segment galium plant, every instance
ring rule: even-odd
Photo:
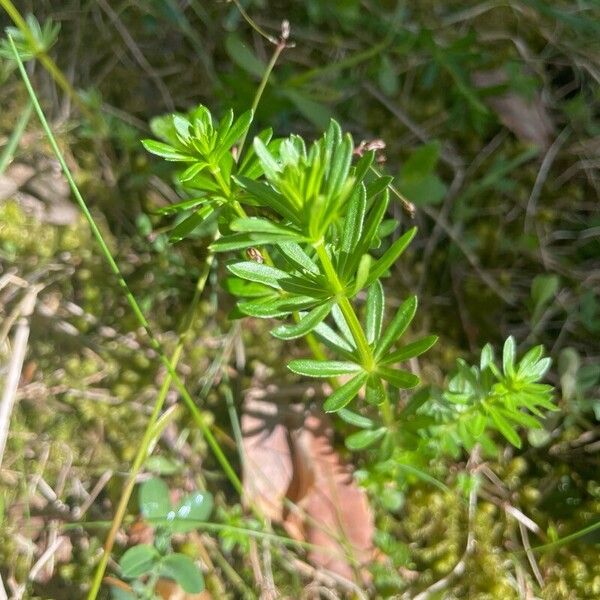
[[[417,311],[417,296],[408,296],[388,318],[382,281],[412,240],[416,231],[415,227],[397,236],[398,222],[386,218],[391,178],[378,174],[373,167],[374,151],[366,152],[356,160],[352,138],[333,120],[324,134],[309,145],[297,134],[278,140],[269,128],[259,133],[246,151],[243,146],[253,118],[250,111],[236,119],[230,110],[218,123],[207,108],[201,105],[186,115],[176,114],[154,120],[153,131],[162,141],[144,140],[145,147],[154,154],[183,165],[176,178],[183,194],[190,197],[164,211],[183,214],[171,238],[180,239],[200,229],[213,231],[212,251],[237,255],[227,266],[229,274],[224,287],[238,299],[235,315],[280,321],[270,334],[285,341],[305,337],[314,357],[290,361],[287,368],[301,376],[331,379],[334,390],[324,403],[324,411],[338,413],[343,419],[362,429],[347,439],[348,448],[359,450],[383,439],[399,443],[416,421],[422,434],[444,436],[450,451],[471,447],[480,440],[489,448],[492,442],[486,431],[497,430],[514,445],[521,445],[515,426],[538,427],[542,409],[552,409],[550,387],[538,383],[550,364],[541,347],[533,348],[515,365],[515,342],[509,337],[504,348],[502,372],[495,364],[490,346],[484,348],[479,369],[459,361],[457,373],[444,395],[427,410],[428,394],[418,394],[401,410],[398,402],[392,402],[400,390],[417,387],[420,378],[400,366],[406,361],[425,353],[437,340],[432,335],[404,345],[401,339]],[[368,405],[380,407],[378,423],[349,408],[359,395]],[[324,354],[316,339],[328,349],[330,356]],[[421,415],[418,420],[406,418],[413,413]],[[344,377],[344,384],[338,384],[336,377]]]

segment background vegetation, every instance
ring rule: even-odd
[[[384,140],[381,168],[394,178],[394,187],[416,205],[413,218],[394,197],[388,212],[405,228],[417,225],[418,235],[384,284],[387,297],[397,305],[412,292],[419,296],[419,310],[411,328],[413,337],[434,333],[441,338],[431,351],[411,365],[433,390],[444,389],[459,356],[474,364],[487,341],[498,349],[511,334],[521,349],[543,343],[554,364],[545,378],[556,387],[557,411],[546,418],[543,429],[528,432],[519,451],[496,438],[500,451],[471,465],[460,451],[442,459],[407,450],[390,486],[386,463],[344,449],[343,439],[353,428],[334,418],[334,448],[354,465],[374,512],[377,555],[370,563],[366,597],[513,598],[600,598],[597,525],[600,505],[599,450],[600,219],[598,211],[600,132],[600,13],[596,2],[513,0],[506,2],[258,2],[242,3],[257,25],[277,38],[283,19],[289,20],[294,47],[283,50],[256,111],[254,132],[270,125],[278,135],[296,132],[315,139],[334,116],[356,140]],[[1,519],[0,570],[6,591],[15,598],[85,598],[128,473],[165,373],[74,204],[5,43],[0,65],[0,337],[3,379],[10,369],[18,326],[29,328],[29,340],[0,474]],[[205,104],[217,116],[230,107],[239,115],[249,108],[274,48],[244,18],[237,4],[189,0],[16,2],[19,13],[35,15],[45,49],[27,67],[66,160],[145,315],[169,352],[176,347],[181,318],[192,301],[197,280],[206,268],[209,242],[201,230],[188,231],[162,209],[178,201],[172,166],[149,155],[141,145],[153,116]],[[172,414],[139,478],[162,477],[176,500],[198,488],[213,492],[216,531],[177,535],[175,546],[202,563],[212,597],[310,597],[360,594],[345,580],[322,578],[301,547],[286,549],[274,538],[267,544],[245,531],[260,526],[224,475],[197,426],[184,411]],[[179,371],[231,461],[239,468],[232,417],[252,395],[287,405],[322,403],[323,389],[303,382],[285,369],[286,360],[303,356],[304,349],[270,338],[265,321],[230,321],[233,300],[223,290],[224,260],[218,256],[210,265],[191,331],[185,339]],[[127,547],[152,538],[134,493],[114,549],[116,562]],[[19,322],[26,297],[36,297],[31,317]],[[175,404],[178,392],[170,391],[166,405]],[[3,11],[2,26],[15,25]],[[468,506],[476,487],[476,508]],[[119,578],[115,562],[107,572]]]

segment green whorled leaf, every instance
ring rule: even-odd
[[[173,532],[185,533],[197,529],[199,521],[206,521],[212,512],[214,504],[212,494],[205,491],[197,491],[190,494],[184,498],[176,509],[169,512],[167,516],[167,521],[170,522],[170,527]]]
[[[509,336],[506,340],[503,349],[503,370],[506,376],[513,377],[514,375],[514,367],[515,363],[516,347],[515,340],[513,336]]]
[[[355,348],[353,342],[349,342],[336,333],[331,327],[324,323],[320,323],[314,330],[314,333],[330,348],[347,356],[351,354]]]
[[[272,180],[277,178],[282,168],[280,162],[276,160],[267,147],[260,138],[255,138],[253,142],[254,150],[260,161],[264,172],[268,179]]]
[[[298,243],[294,242],[283,242],[278,244],[278,248],[284,256],[287,261],[293,266],[301,270],[304,270],[312,274],[319,275],[320,271],[318,266],[306,253]]]
[[[333,392],[325,402],[323,407],[326,412],[335,412],[348,405],[358,393],[368,378],[368,373],[361,372],[355,376],[339,388]]]
[[[368,291],[367,297],[365,317],[365,330],[367,341],[371,344],[380,337],[383,320],[385,301],[383,286],[378,279],[374,284],[371,285]]]
[[[419,356],[429,350],[437,341],[438,337],[434,335],[430,335],[400,348],[396,351],[384,357],[380,362],[380,364],[385,365],[393,364]]]
[[[246,177],[239,176],[233,179],[254,198],[258,201],[259,205],[265,207],[270,208],[286,220],[295,224],[299,224],[296,210],[283,195],[278,193],[271,187],[263,183],[255,181]]]
[[[168,161],[179,162],[189,162],[196,161],[198,158],[184,151],[176,149],[168,144],[154,140],[146,139],[141,141],[147,151]]]
[[[367,199],[371,202],[378,195],[387,189],[393,178],[389,176],[379,176],[366,187],[366,195]]]
[[[169,242],[174,243],[178,242],[191,235],[195,230],[201,226],[213,211],[213,206],[207,205],[196,211],[180,222],[170,231],[169,238]]]
[[[230,276],[223,278],[222,285],[225,290],[233,296],[245,298],[256,298],[263,297],[272,293],[271,288],[257,283]]]
[[[420,382],[419,377],[411,373],[404,371],[382,366],[377,367],[377,373],[384,379],[399,389],[408,389],[417,386]]]
[[[219,149],[216,153],[216,160],[220,159],[220,156],[231,149],[238,140],[245,134],[246,134],[253,120],[253,114],[252,110],[248,110],[241,115],[231,126],[223,137],[219,136],[218,141],[218,145]]]
[[[399,222],[395,219],[384,219],[380,224],[377,231],[377,238],[382,239],[388,236],[396,230],[399,224]]]
[[[376,347],[375,354],[375,358],[378,360],[383,357],[392,344],[403,334],[411,322],[416,312],[417,306],[417,296],[411,296],[401,305],[389,326],[385,329],[384,333]]]
[[[356,273],[353,289],[353,295],[357,294],[361,290],[372,280],[370,276],[373,259],[369,254],[363,254],[360,259]]]
[[[552,363],[552,359],[548,357],[539,360],[538,362],[531,366],[526,370],[527,378],[533,381],[537,381],[541,379],[549,369]]]
[[[541,427],[541,423],[534,417],[517,409],[510,409],[498,407],[498,411],[505,417],[509,420],[511,420],[527,428],[532,429],[538,429]]]
[[[482,436],[485,430],[488,423],[488,417],[481,412],[477,411],[472,415],[465,419],[467,428],[474,439],[477,440]]]
[[[201,161],[197,161],[182,172],[178,175],[178,179],[180,183],[185,183],[190,180],[194,178],[205,169],[208,167],[208,163]]]
[[[239,302],[237,306],[242,314],[253,317],[262,318],[275,318],[285,316],[295,311],[304,310],[314,307],[315,299],[310,297],[298,296],[291,298],[283,298],[276,296],[272,296],[253,301]]]
[[[263,284],[276,289],[281,289],[280,281],[288,276],[286,272],[280,270],[273,267],[256,262],[250,261],[245,261],[227,265],[228,270],[235,275],[243,279]]]
[[[238,168],[238,174],[245,176],[251,179],[256,179],[262,172],[262,167],[251,144],[244,154]],[[273,129],[269,127],[264,129],[256,136],[268,147],[279,143],[278,140],[271,142],[273,134]],[[275,148],[271,146],[270,150],[275,150]]]
[[[341,143],[337,144],[334,149],[328,171],[328,179],[327,183],[328,193],[330,197],[341,192],[343,184],[348,178],[352,158],[353,144],[350,134],[345,134],[342,139]]]
[[[410,243],[417,231],[416,227],[413,227],[394,242],[390,248],[386,251],[382,257],[375,262],[371,270],[366,284],[368,285],[381,277],[399,257]]]
[[[178,114],[173,114],[172,119],[173,125],[178,135],[182,139],[187,140],[190,136],[190,130],[191,124],[188,118]]]
[[[132,578],[136,578],[150,571],[155,565],[160,558],[158,551],[153,546],[146,544],[140,544],[128,549],[123,555],[118,563],[123,577],[128,579]]]
[[[170,579],[173,579],[187,594],[197,594],[203,591],[205,586],[202,572],[193,560],[189,556],[179,553],[173,553],[164,557],[161,562],[160,574]]]
[[[281,242],[292,240],[298,238],[288,234],[272,233],[235,233],[237,234],[228,235],[220,238],[211,244],[210,249],[214,252],[224,252],[243,249],[256,246],[269,245],[275,245]]]
[[[180,202],[159,208],[154,211],[156,214],[165,215],[173,214],[184,211],[193,209],[199,205],[204,203],[208,201],[206,195],[201,197],[193,198]]]
[[[362,450],[372,445],[384,436],[387,430],[383,427],[375,430],[365,430],[353,433],[346,438],[345,444],[348,449],[352,451]]]
[[[331,310],[333,301],[330,301],[322,305],[318,306],[306,314],[296,323],[288,325],[282,325],[272,330],[271,334],[278,339],[287,340],[295,339],[303,336],[312,331],[318,324],[324,320]]]
[[[293,372],[300,375],[311,377],[324,378],[360,372],[362,368],[358,364],[346,361],[326,360],[302,359],[298,359],[290,362],[287,366]]]
[[[146,519],[157,519],[164,518],[172,509],[169,497],[169,489],[165,482],[159,478],[152,478],[140,484],[138,500],[141,513]]]
[[[541,344],[530,349],[523,357],[519,362],[517,373],[518,376],[526,375],[529,369],[542,358],[543,352],[543,347]]]
[[[354,166],[353,170],[351,171],[357,183],[361,183],[364,178],[368,172],[373,163],[375,156],[375,152],[371,150],[365,153],[357,162]]]
[[[480,365],[480,370],[483,371],[492,363],[494,362],[494,352],[492,346],[488,342],[483,348],[481,352]]]
[[[296,236],[298,235],[298,231],[289,227],[275,223],[267,219],[256,217],[247,217],[245,218],[239,218],[233,221],[230,226],[233,231],[245,233],[272,233],[276,234]]]
[[[330,298],[334,292],[329,290],[328,282],[322,278],[315,278],[308,275],[296,276],[290,275],[280,281],[281,288],[285,291],[298,295],[305,295],[320,299]]]
[[[362,429],[372,429],[375,425],[374,421],[364,416],[349,410],[350,409],[341,409],[336,413],[342,420],[349,424],[353,425]]]
[[[365,224],[361,241],[360,252],[363,253],[367,252],[372,246],[373,241],[376,236],[379,226],[386,212],[389,201],[389,192],[386,190],[382,197],[375,200],[374,205],[369,212]]]
[[[381,404],[385,401],[386,393],[383,382],[379,376],[375,375],[371,375],[367,381],[365,391],[365,398],[368,404],[374,405],[376,406]]]
[[[355,251],[361,236],[366,212],[366,194],[364,185],[360,185],[354,192],[349,202],[348,209],[345,216],[341,239],[339,245],[341,251],[338,258],[338,271],[344,275],[347,258]]]
[[[351,331],[341,310],[337,302],[332,309],[332,315],[335,322],[340,332],[346,341],[354,346],[354,338]]]
[[[519,436],[508,420],[501,414],[499,410],[492,406],[488,405],[486,408],[496,427],[505,438],[513,445],[518,448],[521,448],[521,440]]]

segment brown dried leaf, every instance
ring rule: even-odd
[[[326,415],[313,412],[307,415],[303,428],[294,434],[293,440],[295,472],[293,477],[300,482],[290,489],[289,497],[300,510],[292,510],[286,515],[284,526],[291,536],[308,542],[318,547],[309,551],[309,559],[314,564],[350,579],[354,578],[355,568],[371,560],[373,553],[372,540],[374,529],[373,516],[365,492],[356,485],[350,466],[344,463],[332,447],[332,430]]]
[[[496,113],[500,121],[521,140],[533,143],[543,148],[547,148],[554,136],[554,128],[553,123],[540,94],[536,94],[531,100],[510,90],[504,93],[486,98],[486,102]],[[474,73],[473,80],[476,86],[482,88],[504,84],[507,80],[507,74],[501,69]]]
[[[283,501],[292,480],[293,472],[288,430],[277,404],[250,398],[246,401],[241,421],[241,425],[244,444],[243,484],[245,504],[254,506],[269,519],[279,522],[282,518]]]
[[[154,590],[158,596],[164,600],[212,600],[212,595],[206,590],[196,594],[187,593],[180,588],[174,581],[167,579],[159,579]]]
[[[319,546],[309,551],[309,559],[316,566],[330,570],[352,580],[359,568],[373,557],[372,538],[374,530],[373,517],[366,495],[355,483],[350,466],[343,462],[332,446],[333,432],[325,413],[313,411],[299,415],[303,405],[284,406],[248,397],[242,419],[245,452],[243,475],[244,497],[247,504],[252,504],[274,521],[281,523],[292,538]],[[295,505],[291,508],[285,505],[285,498]]]

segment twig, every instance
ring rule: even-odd
[[[570,134],[571,131],[568,125],[557,137],[546,153],[542,162],[533,187],[527,203],[524,226],[524,231],[527,233],[531,231],[533,216],[535,212],[537,203],[543,186],[548,176],[549,171],[558,153]]]
[[[30,328],[29,319],[33,311],[37,296],[43,286],[37,285],[30,288],[21,304],[21,315],[17,322],[15,334],[13,340],[13,349],[0,404],[0,467],[1,465],[9,429],[10,419],[16,397],[17,390],[26,352]]]

